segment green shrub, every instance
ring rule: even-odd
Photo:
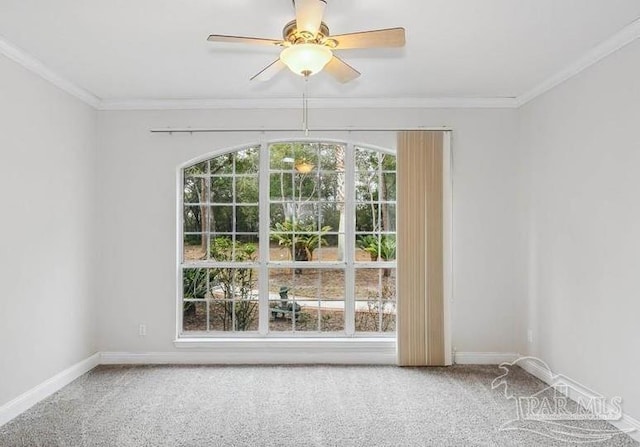
[[[289,249],[292,259],[298,261],[305,261],[313,259],[313,253],[316,248],[323,246],[327,246],[328,244],[324,235],[333,229],[329,226],[325,226],[321,228],[319,232],[315,230],[315,224],[304,225],[290,220],[285,220],[284,222],[275,224],[275,228],[271,228],[271,239],[278,242],[281,247]]]

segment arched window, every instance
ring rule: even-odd
[[[343,143],[297,141],[271,143],[241,148],[193,163],[181,169],[182,191],[180,206],[182,215],[179,273],[182,285],[179,289],[179,336],[293,336],[339,336],[391,334],[395,331],[396,249],[396,157],[391,151]]]

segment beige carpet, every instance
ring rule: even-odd
[[[408,368],[368,366],[131,366],[112,367],[102,366],[85,375],[0,429],[0,446],[275,446],[630,446],[638,444],[606,423],[597,421],[562,424],[512,422],[509,430],[500,430],[505,424],[517,418],[515,402],[505,398],[502,389],[493,390],[490,383],[501,373],[496,366],[458,366],[447,368]],[[509,381],[510,391],[516,395],[529,396],[545,388],[544,384],[516,367]],[[578,438],[595,441],[580,444],[574,443]]]

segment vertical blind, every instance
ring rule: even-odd
[[[397,334],[398,364],[402,366],[445,366],[444,249],[444,197],[443,148],[444,134],[440,131],[403,131],[398,133],[397,162],[398,195],[397,210],[398,237],[397,274]]]

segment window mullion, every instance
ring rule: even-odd
[[[206,233],[201,236],[206,239],[206,259],[210,260],[211,244],[211,214],[212,210],[210,205],[211,201],[211,160],[206,162],[206,175],[203,179],[203,186],[204,190],[202,196],[202,200],[205,204],[204,209],[204,216],[200,216],[205,222],[204,226]],[[206,327],[207,332],[211,332],[211,297],[205,295],[206,300],[205,303]],[[210,270],[207,268],[206,285],[206,290],[211,291],[210,276]]]
[[[269,147],[266,142],[261,143],[259,162],[259,331],[260,335],[267,335],[269,327],[269,285],[268,270],[267,266],[269,258],[269,228],[270,224],[269,187],[269,165],[270,167]]]
[[[345,202],[344,206],[345,212],[345,243],[344,252],[346,264],[345,275],[345,329],[346,335],[351,336],[355,333],[355,273],[354,269],[355,259],[355,152],[353,144],[349,143],[346,148],[345,167]]]
[[[178,251],[178,262],[176,280],[177,278],[178,305],[177,303],[177,317],[176,336],[179,337],[184,331],[184,279],[183,264],[185,263],[184,252],[185,225],[184,216],[184,208],[185,180],[184,169],[179,169],[178,182],[177,190],[178,194],[178,207],[177,211],[178,221],[178,232],[179,236],[177,241]]]

